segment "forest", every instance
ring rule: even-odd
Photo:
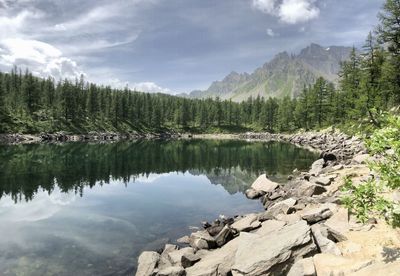
[[[86,133],[91,131],[138,132],[184,131],[189,132],[234,132],[251,130],[274,132],[289,132],[299,129],[317,129],[333,125],[339,125],[362,121],[379,125],[374,114],[388,110],[400,103],[400,42],[400,5],[399,1],[387,1],[379,15],[380,24],[375,30],[370,32],[362,49],[354,48],[348,60],[342,63],[338,83],[334,84],[320,78],[316,80],[315,84],[304,88],[299,97],[270,98],[266,99],[261,97],[252,98],[240,103],[218,99],[191,99],[162,94],[152,94],[133,91],[127,88],[121,90],[86,82],[83,77],[74,81],[68,79],[57,81],[51,78],[38,78],[28,71],[23,72],[16,67],[8,73],[0,73],[0,133],[32,133],[65,131],[71,133]]]

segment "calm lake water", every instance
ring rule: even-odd
[[[148,141],[99,144],[76,143],[0,146],[0,275],[128,275],[135,271],[137,258],[142,250],[160,249],[167,241],[174,242],[178,237],[191,233],[190,226],[199,226],[200,221],[213,220],[221,214],[228,216],[261,210],[261,202],[246,199],[243,193],[260,173],[267,173],[274,180],[283,182],[294,168],[305,169],[317,158],[315,154],[288,144],[235,141],[194,140],[190,141]]]

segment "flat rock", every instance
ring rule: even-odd
[[[138,259],[138,266],[136,274],[136,276],[147,276],[154,275],[153,272],[157,266],[160,259],[160,254],[150,251],[145,251],[140,254],[140,255]]]
[[[326,254],[322,253],[313,256],[314,263],[316,271],[318,276],[338,276],[347,275],[359,271],[364,268],[372,264],[373,262],[372,260],[364,259],[360,259],[362,260],[357,259],[347,258],[342,256],[338,256],[331,254]],[[383,275],[381,274],[377,274],[374,276]]]
[[[193,265],[201,260],[201,257],[199,255],[195,254],[184,254],[181,258],[181,263],[183,268],[187,268],[193,266]]]
[[[326,253],[336,255],[341,255],[341,251],[340,250],[333,241],[329,240],[326,236],[322,234],[322,230],[321,228],[322,226],[318,224],[315,224],[311,226],[311,228],[312,234],[318,248],[321,253]]]
[[[311,179],[311,181],[315,183],[320,185],[327,186],[331,184],[332,180],[331,178],[327,177],[323,177],[319,176],[321,177],[316,177]]]
[[[231,227],[237,230],[242,232],[242,231],[246,232],[257,228],[260,227],[261,224],[259,220],[258,219],[258,215],[256,214],[250,214],[238,220],[231,225]]]
[[[275,190],[279,185],[279,184],[272,181],[267,178],[266,174],[262,174],[257,178],[251,186],[251,188],[257,191],[263,191],[261,192],[269,193]]]
[[[307,222],[311,224],[327,219],[333,215],[333,212],[328,208],[330,207],[322,206],[320,207],[314,208],[307,210],[304,211],[302,215],[302,219],[306,220]]]
[[[303,181],[299,183],[300,185],[295,189],[294,194],[295,195],[298,197],[309,197],[323,194],[323,193],[327,192],[327,189],[321,185],[309,183],[308,181]]]
[[[195,249],[211,249],[216,247],[216,243],[214,238],[205,230],[201,230],[193,233],[190,235],[190,246],[194,248]]]
[[[349,219],[348,211],[346,208],[340,207],[339,207],[336,212],[333,213],[333,214],[324,224],[334,230],[344,235],[350,230]]]
[[[268,236],[260,236],[256,234],[247,234],[241,241],[235,256],[235,260],[232,270],[232,275],[267,275],[280,271],[284,271],[288,269],[290,265],[288,260],[296,260],[316,249],[311,239],[310,228],[304,220],[300,222],[286,226],[279,230],[272,232]]]
[[[284,200],[276,203],[269,207],[268,208],[264,215],[264,218],[261,218],[261,220],[271,219],[281,214],[287,214],[290,208],[294,206],[296,204],[297,200],[293,198],[289,198],[289,199]]]
[[[287,275],[288,276],[316,276],[316,272],[314,264],[312,257],[308,257],[310,258],[299,259],[301,260],[296,261],[292,267]]]
[[[268,220],[264,222],[262,222],[261,226],[262,227],[253,232],[261,236],[265,236],[270,234],[274,232],[283,228],[287,223],[283,221],[273,220]]]
[[[201,260],[190,267],[186,268],[186,276],[212,276],[221,275],[225,276],[229,275],[232,266],[234,261],[234,257],[236,253],[239,244],[245,235],[251,235],[245,232],[241,232],[239,236],[226,244],[222,247],[212,251],[208,251],[201,256]],[[195,254],[199,255],[200,251]]]

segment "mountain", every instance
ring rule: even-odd
[[[279,53],[270,61],[255,70],[252,74],[232,72],[220,81],[214,81],[207,90],[203,91],[200,90],[192,91],[188,97],[195,98],[220,97],[222,99],[231,99],[238,102],[245,100],[251,96],[256,97],[259,95],[265,97],[282,97],[288,95],[295,97],[300,93],[305,85],[313,84],[317,78],[321,76],[330,81],[336,82],[340,68],[340,63],[348,58],[352,48],[339,46],[323,47],[317,44],[312,44],[295,55],[290,55],[286,52]]]

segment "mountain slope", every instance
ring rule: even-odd
[[[219,97],[223,99],[231,99],[235,101],[241,101],[246,100],[249,96],[256,97],[259,95],[265,97],[280,97],[288,95],[295,97],[299,94],[304,86],[314,83],[317,78],[322,76],[328,80],[335,82],[340,68],[340,62],[347,59],[351,51],[350,47],[333,46],[325,48],[316,44],[312,44],[295,55],[289,55],[286,51],[275,56],[271,61],[266,63],[261,67],[256,69],[252,74],[232,72],[222,80],[213,82],[207,90],[203,91],[192,91],[188,96],[194,98]]]

